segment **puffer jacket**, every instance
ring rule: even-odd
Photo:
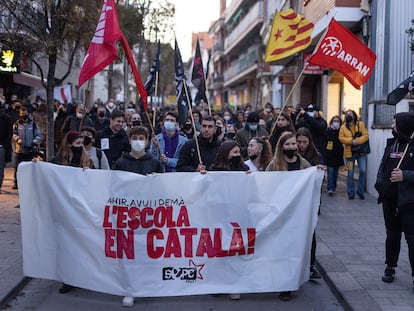
[[[156,159],[148,152],[142,157],[137,159],[131,156],[129,152],[124,152],[119,159],[116,160],[114,167],[115,170],[119,170],[131,172],[140,174],[145,175],[153,173],[164,173],[160,161]]]
[[[353,139],[356,132],[359,131],[361,132],[362,136],[358,137],[358,144],[362,144],[368,141],[369,137],[368,132],[363,122],[361,121],[357,121],[355,125],[350,125],[349,128],[344,123],[341,127],[339,133],[339,140],[343,145],[344,143],[344,157],[347,158],[351,158],[352,156],[352,152],[351,148]]]
[[[33,145],[39,144],[41,140],[41,134],[39,129],[37,125],[30,119],[27,120],[29,121],[25,122],[21,120],[16,121],[13,126],[13,137],[12,139],[14,143],[14,151],[19,154],[32,153],[33,151]],[[17,143],[21,138],[21,144]]]

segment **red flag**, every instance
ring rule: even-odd
[[[117,54],[116,42],[120,40],[125,52],[125,55],[131,67],[138,90],[141,97],[144,109],[148,110],[147,94],[138,72],[131,50],[119,26],[118,18],[116,8],[113,0],[104,0],[99,21],[94,36],[89,47],[81,68],[78,80],[78,85],[79,87],[99,72],[116,60]]]
[[[351,32],[333,19],[332,19],[329,25],[328,30],[315,51],[309,60],[309,63],[324,66],[341,72],[355,88],[359,89],[363,84],[367,82],[371,75],[375,65],[376,58],[376,54],[364,44]]]
[[[133,57],[132,52],[126,39],[124,35],[122,35],[121,39],[121,43],[124,49],[126,58],[127,58],[129,64],[130,64],[134,77],[135,82],[138,89],[138,91],[141,97],[142,103],[144,110],[148,110],[147,92],[141,79],[139,74]]]
[[[99,20],[96,30],[89,47],[81,68],[78,80],[78,85],[79,87],[96,74],[112,63],[117,57],[116,41],[117,41],[121,38],[122,34],[119,24],[116,8],[113,0],[104,0],[104,1]]]

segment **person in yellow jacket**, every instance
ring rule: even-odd
[[[344,144],[344,156],[346,159],[346,163],[348,172],[347,181],[347,192],[349,201],[355,198],[354,169],[356,160],[358,164],[359,174],[358,185],[356,193],[361,200],[365,199],[364,193],[366,180],[366,176],[367,158],[366,154],[358,153],[353,153],[351,147],[353,145],[359,145],[364,143],[369,140],[368,132],[363,122],[358,120],[356,112],[352,110],[345,111],[345,121],[342,125],[339,132],[339,139],[342,144]]]

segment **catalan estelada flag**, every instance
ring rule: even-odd
[[[266,49],[265,62],[269,62],[285,58],[302,50],[303,50],[309,46],[311,42],[311,36],[314,26],[314,24],[304,18],[300,15],[296,13],[293,9],[289,9],[288,11],[276,12],[274,17],[270,37]]]

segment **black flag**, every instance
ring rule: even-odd
[[[197,88],[198,92],[195,100],[197,104],[200,100],[202,100],[208,104],[206,94],[206,86],[205,75],[203,67],[201,55],[199,41],[197,37],[197,41],[195,54],[194,58],[192,76],[191,81],[193,85]]]
[[[390,93],[388,94],[387,99],[387,104],[391,105],[395,105],[405,97],[407,93],[412,91],[414,88],[414,70],[409,76],[409,77],[402,82],[399,86]]]
[[[184,124],[188,116],[188,111],[189,109],[188,104],[191,104],[191,99],[190,95],[188,91],[187,79],[184,72],[184,66],[182,60],[180,51],[178,45],[176,38],[175,41],[175,68],[176,90],[177,103],[178,115],[178,120],[180,124]],[[188,94],[190,103],[187,102],[187,98],[186,93]],[[185,89],[185,88],[187,88],[187,93]]]
[[[147,95],[150,96],[155,92],[156,73],[159,72],[160,54],[160,41],[158,40],[156,57],[155,55],[152,65],[150,69],[149,75],[148,75],[146,80],[144,86],[147,92]]]

